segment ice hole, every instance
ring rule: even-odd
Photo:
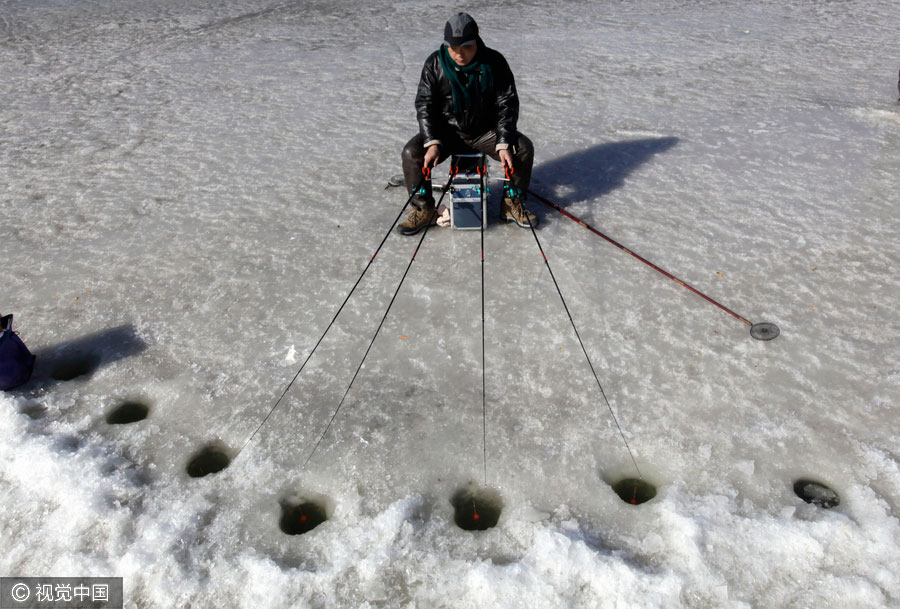
[[[450,499],[455,511],[455,522],[461,529],[471,531],[480,531],[494,527],[498,522],[503,506],[502,498],[495,490],[487,488],[476,489],[468,487],[460,490]]]
[[[328,519],[324,504],[315,501],[307,500],[300,503],[292,502],[281,502],[282,513],[279,524],[281,531],[288,535],[302,535],[314,529]]]
[[[63,381],[69,381],[79,377],[92,375],[99,367],[101,359],[99,356],[91,354],[73,354],[60,359],[54,363],[50,375],[54,380]]]
[[[612,485],[613,489],[622,500],[632,505],[636,505],[648,502],[656,496],[657,492],[656,487],[642,479],[630,478],[626,478]]]
[[[826,509],[834,508],[840,504],[840,499],[838,494],[833,490],[821,483],[808,479],[799,479],[794,484],[793,489],[796,495],[808,503],[810,503]]]
[[[20,413],[25,415],[34,420],[42,419],[46,416],[48,409],[44,404],[30,404],[19,410]]]
[[[108,424],[115,425],[131,424],[146,419],[149,413],[149,406],[143,403],[136,401],[125,401],[107,415],[106,420]]]
[[[230,458],[223,448],[211,445],[206,447],[192,458],[189,462],[187,468],[187,472],[191,477],[198,478],[219,472],[226,468],[230,463]]]

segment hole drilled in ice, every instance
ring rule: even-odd
[[[656,487],[642,479],[630,478],[626,478],[612,485],[613,489],[622,500],[632,505],[636,505],[648,502],[656,496],[657,492]]]
[[[18,410],[20,413],[25,415],[34,420],[42,419],[46,416],[48,409],[44,404],[30,404]]]
[[[477,531],[485,530],[494,527],[498,523],[503,505],[502,499],[497,491],[487,488],[477,489],[468,487],[458,491],[451,500],[455,513],[455,522],[462,530]]]
[[[809,479],[800,479],[795,482],[793,487],[795,494],[806,502],[813,504],[826,509],[834,508],[840,504],[840,499],[837,493],[823,484]]]
[[[146,404],[136,401],[125,401],[107,415],[106,420],[108,424],[115,425],[131,424],[146,419],[149,413],[149,408]]]
[[[72,354],[58,360],[54,364],[50,374],[52,379],[60,381],[69,381],[79,377],[92,375],[100,365],[101,358],[97,355],[85,353],[79,354]]]
[[[327,520],[327,514],[324,505],[314,501],[305,501],[301,503],[291,502],[285,502],[281,503],[282,513],[279,524],[281,531],[288,535],[302,535],[312,530]]]
[[[198,478],[219,472],[226,468],[230,463],[230,458],[222,447],[213,445],[209,445],[193,457],[189,462],[187,468],[187,472],[191,477]]]

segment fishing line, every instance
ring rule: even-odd
[[[450,188],[453,177],[452,174],[435,207],[413,254],[406,268],[375,332],[344,394],[321,435],[301,468],[306,467],[316,452],[336,418],[365,362],[405,280],[413,263],[436,216],[437,210]],[[418,188],[412,192],[418,192]]]
[[[540,242],[530,218],[530,216],[526,211],[525,215],[532,233],[540,251],[542,257],[566,312],[576,336],[584,354],[591,371],[594,377],[604,402],[628,452],[639,478],[644,479],[629,444],[608,399],[595,369],[572,316]],[[509,189],[513,188],[507,184],[505,188]]]
[[[394,227],[414,197],[430,177],[430,170],[423,169],[423,177],[412,192],[376,249],[367,264],[320,337],[304,361],[262,421],[244,443],[234,456],[234,461],[248,445],[273,414],[289,391],[331,328],[356,289],[371,266],[382,247],[392,232]]]
[[[486,218],[482,218],[482,225],[480,230],[481,252],[481,314],[482,380],[483,434],[483,451],[484,483],[487,487],[487,446],[486,439],[487,435],[486,430],[487,419],[486,414],[486,367],[485,344],[485,265],[484,242],[484,227]],[[479,172],[481,179],[481,193],[482,199],[486,196],[485,189],[485,170],[484,166],[479,166]],[[483,211],[486,208],[482,206]]]

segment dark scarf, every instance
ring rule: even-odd
[[[451,86],[454,110],[454,114],[460,114],[473,108],[474,102],[480,99],[481,94],[493,87],[493,70],[489,63],[485,61],[484,44],[478,39],[478,49],[472,62],[465,66],[460,66],[450,57],[445,44],[440,47],[439,55],[443,71]]]

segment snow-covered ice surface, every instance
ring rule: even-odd
[[[5,267],[1,310],[16,313],[17,329],[40,358],[33,383],[0,397],[0,575],[123,576],[128,607],[900,607],[900,359],[898,355],[900,110],[896,102],[896,1],[489,2],[450,8],[419,0],[335,2],[0,1],[0,251]],[[399,168],[399,150],[416,129],[412,101],[422,60],[440,41],[443,23],[455,8],[472,10],[487,42],[508,56],[522,97],[521,129],[537,143],[534,190],[753,321],[777,323],[783,334],[772,342],[754,341],[743,324],[533,199],[544,249],[644,477],[659,488],[656,499],[635,507],[622,502],[609,485],[635,473],[529,231],[492,223],[486,233],[487,478],[504,503],[498,526],[481,533],[456,527],[450,500],[464,486],[484,484],[478,233],[431,230],[347,400],[308,467],[303,464],[335,410],[417,242],[392,235],[337,322],[274,415],[228,469],[199,479],[187,476],[187,461],[208,444],[235,453],[265,416],[320,336],[402,205],[404,194],[382,186]],[[309,497],[323,500],[330,519],[306,535],[288,536],[278,528],[283,504]],[[842,496],[831,511],[801,501],[791,487],[802,476],[825,482]],[[104,417],[126,400],[150,407],[146,420],[109,426]]]

